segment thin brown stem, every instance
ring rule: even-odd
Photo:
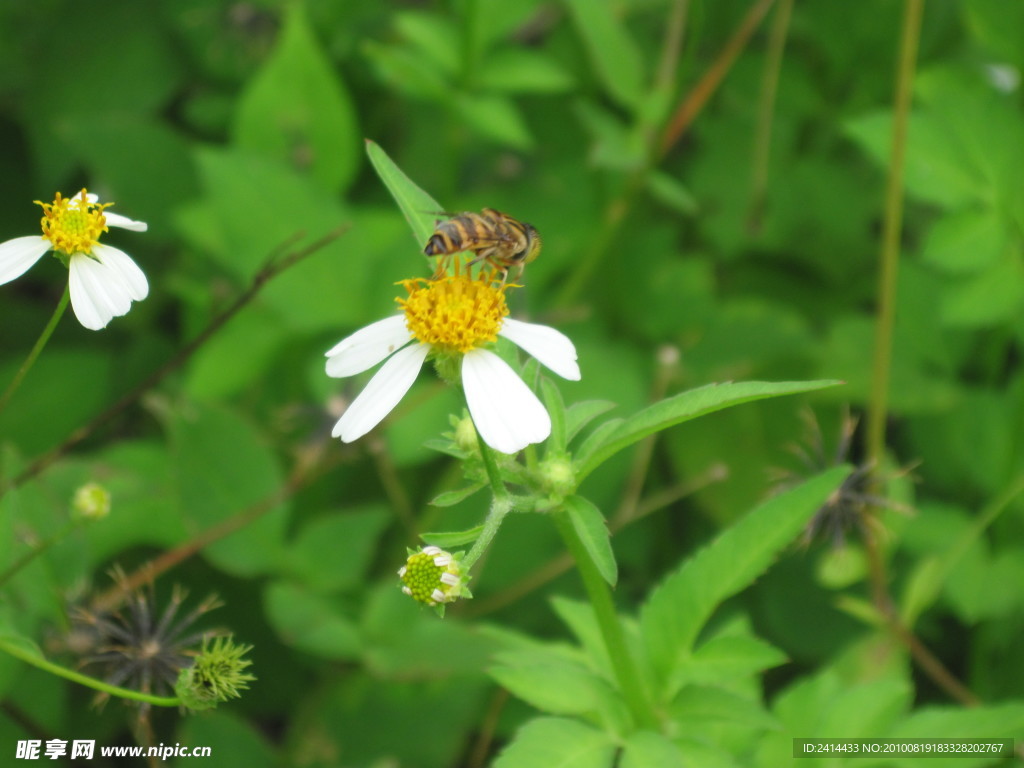
[[[488,707],[480,726],[478,735],[468,760],[468,767],[473,768],[481,768],[485,765],[492,746],[499,718],[509,698],[509,693],[503,688],[497,688]]]
[[[167,551],[140,566],[110,588],[93,599],[90,609],[97,613],[109,612],[119,606],[127,595],[175,567],[212,544],[243,528],[273,510],[329,468],[335,462],[323,460],[325,448],[331,441],[323,439],[301,454],[285,483],[269,496],[212,526],[178,547]]]
[[[39,474],[134,402],[144,393],[180,367],[227,322],[254,298],[269,281],[335,240],[347,231],[348,224],[336,229],[309,245],[279,258],[280,254],[302,235],[298,233],[280,246],[253,278],[249,288],[239,296],[233,304],[213,319],[199,335],[147,378],[86,424],[72,432],[63,442],[48,452],[40,456],[12,480],[8,486],[0,486],[0,498],[8,487],[17,487]]]
[[[706,73],[689,92],[676,109],[662,137],[660,145],[660,155],[666,154],[680,139],[706,104],[712,94],[716,91],[738,56],[746,46],[774,0],[756,0],[750,8]]]

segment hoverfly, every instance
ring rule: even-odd
[[[426,256],[443,256],[433,279],[440,277],[446,270],[451,256],[461,251],[469,251],[475,254],[469,265],[485,261],[494,272],[501,272],[503,286],[511,268],[518,267],[517,277],[522,274],[524,266],[536,258],[541,248],[541,237],[532,225],[522,222],[494,209],[484,208],[481,213],[467,212],[451,215],[447,220],[439,220],[424,249]]]

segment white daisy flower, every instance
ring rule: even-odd
[[[335,425],[332,435],[349,443],[368,433],[393,409],[410,388],[426,359],[432,355],[443,368],[446,362],[457,365],[470,413],[482,440],[496,450],[509,455],[547,438],[551,430],[551,419],[541,402],[509,365],[485,346],[503,335],[560,377],[575,381],[581,379],[575,347],[567,337],[553,328],[509,319],[504,286],[496,286],[487,274],[475,279],[457,273],[434,280],[419,279],[402,281],[410,296],[397,300],[405,312],[367,325],[327,351],[326,374],[339,378],[355,375],[385,361]]]
[[[147,224],[105,211],[112,203],[98,204],[98,197],[83,189],[77,197],[65,198],[58,192],[53,203],[35,202],[43,207],[42,235],[15,238],[0,244],[0,285],[10,282],[23,274],[51,249],[69,269],[69,287],[71,304],[78,319],[85,328],[96,330],[104,328],[113,317],[126,314],[132,302],[144,299],[148,294],[148,282],[142,271],[128,255],[119,249],[99,243],[99,237],[111,226],[137,231],[146,231]]]

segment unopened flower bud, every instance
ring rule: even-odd
[[[543,489],[548,493],[560,496],[569,496],[575,491],[576,483],[575,469],[571,459],[567,456],[559,456],[543,460],[538,467],[538,478]]]
[[[71,515],[74,520],[89,521],[102,519],[110,513],[111,499],[109,492],[102,486],[96,483],[88,483],[77,489],[73,497]]]

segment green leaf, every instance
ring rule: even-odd
[[[468,530],[457,532],[430,532],[421,534],[420,538],[428,544],[440,547],[446,550],[476,541],[483,531],[483,525],[479,525]]]
[[[565,499],[564,504],[574,528],[604,579],[614,588],[617,581],[617,566],[610,541],[610,535],[601,511],[586,498],[579,496],[572,496]]]
[[[492,91],[515,93],[555,93],[564,92],[573,86],[573,78],[547,55],[541,52],[522,48],[503,48],[493,52],[484,59],[474,76],[479,87]]]
[[[439,44],[439,41],[453,40],[457,38],[458,31],[450,20],[435,13],[414,11],[395,13],[394,22],[396,28],[418,51],[417,58],[431,60],[449,77],[456,74],[460,64],[458,46]]]
[[[343,511],[315,519],[303,526],[298,535],[285,552],[285,571],[310,589],[319,592],[340,590],[356,585],[363,579],[371,557],[376,550],[376,542],[391,519],[385,508],[378,506],[365,509],[347,508]]]
[[[761,382],[757,381],[706,385],[663,400],[622,421],[611,434],[604,435],[600,445],[594,446],[592,454],[588,452],[585,458],[580,458],[578,477],[580,481],[614,454],[654,433],[703,415],[747,402],[785,395],[812,391],[841,384],[837,379],[800,382]]]
[[[566,414],[564,402],[558,387],[546,377],[541,379],[541,389],[545,405],[550,416],[552,425],[551,434],[547,444],[546,455],[553,455],[558,456],[565,453],[567,445],[566,422]]]
[[[746,679],[763,671],[783,664],[788,660],[784,653],[768,643],[752,635],[741,636],[729,635],[714,637],[701,644],[681,666],[681,680],[694,683],[715,684],[724,684]]]
[[[455,109],[462,119],[472,126],[483,136],[518,150],[527,150],[533,147],[533,139],[519,109],[511,98],[495,94],[480,94],[458,93],[453,103]]]
[[[731,723],[753,730],[771,730],[779,728],[779,723],[767,713],[760,702],[716,686],[692,685],[683,688],[672,703],[671,708],[673,719],[686,724],[686,729],[696,734],[712,725],[723,723]]]
[[[489,670],[489,674],[512,694],[544,712],[555,714],[580,714],[597,712],[606,707],[616,696],[609,683],[580,664],[553,649],[538,648],[527,651],[510,651],[497,654],[496,658],[497,664]]]
[[[616,403],[605,400],[590,400],[573,403],[565,412],[566,430],[566,440],[570,442],[595,418],[616,407]]]
[[[267,586],[264,595],[264,609],[268,620],[284,643],[295,648],[323,658],[352,660],[357,656],[361,648],[361,641],[356,627],[350,619],[340,613],[336,602],[314,594],[302,587],[287,581],[274,581]]]
[[[326,235],[348,220],[346,212],[316,181],[289,169],[279,162],[236,150],[198,149],[197,160],[204,192],[202,201],[179,212],[177,223],[188,239],[242,285],[248,285],[261,268],[286,242],[296,249]],[[273,280],[260,292],[258,300],[268,305],[291,334],[299,330],[337,329],[339,323],[364,323],[368,313],[368,297],[376,295],[376,286],[370,291],[370,271],[378,281],[382,262],[396,255],[383,249],[367,236],[368,227],[358,226]],[[204,286],[202,297],[203,307],[208,301],[208,287]]]
[[[570,11],[577,28],[585,44],[593,66],[608,93],[623,106],[633,108],[637,107],[643,95],[645,79],[641,51],[629,34],[621,19],[617,19],[610,0],[564,0]]]
[[[961,328],[974,328],[987,327],[1007,322],[1018,316],[1024,303],[1024,262],[1018,253],[1004,252],[1003,257],[989,268],[977,274],[957,280],[955,284],[951,285],[943,299],[941,313],[943,321],[949,326]]]
[[[561,718],[538,718],[529,722],[517,732],[511,744],[505,748],[494,763],[495,768],[613,768],[616,746],[609,735],[577,721]]]
[[[170,416],[169,430],[171,435],[174,486],[181,516],[194,531],[203,531],[251,512],[258,505],[268,504],[271,497],[281,489],[284,479],[276,454],[253,425],[229,409],[222,407],[193,404],[173,410]],[[229,535],[203,549],[206,558],[225,571],[240,576],[251,576],[276,570],[281,560],[288,505],[279,501]]]
[[[417,243],[421,248],[428,241],[436,226],[437,216],[444,208],[405,175],[380,146],[370,140],[366,140],[366,151],[378,175],[395,200],[412,230]]]
[[[354,178],[359,163],[358,138],[354,108],[337,72],[321,49],[308,21],[302,3],[293,3],[290,7],[285,25],[275,49],[262,68],[251,81],[239,100],[233,132],[236,144],[240,147],[286,163],[297,170],[307,171],[327,189],[337,192],[346,188]]]
[[[671,210],[689,216],[696,214],[699,208],[699,204],[695,196],[682,182],[665,172],[655,170],[647,176],[648,189],[653,198],[657,200]]]
[[[689,559],[653,591],[641,611],[641,626],[654,676],[666,686],[661,695],[667,701],[678,688],[680,665],[690,654],[699,632],[721,602],[750,585],[793,540],[829,495],[849,474],[849,468],[841,465],[765,502],[718,536],[712,543]]]
[[[218,756],[218,768],[273,768],[281,763],[275,749],[262,730],[239,714],[225,710],[207,711],[200,717],[182,718],[177,736],[179,743],[202,745],[211,748],[211,753]]]
[[[906,189],[921,199],[943,207],[962,208],[988,200],[990,190],[972,158],[967,156],[945,122],[927,114],[913,113],[909,120],[906,162]],[[880,167],[887,168],[890,161],[892,121],[890,112],[880,112],[861,117],[846,124],[847,134],[863,146]]]
[[[951,275],[975,273],[997,262],[1010,241],[1006,222],[992,208],[978,209],[973,208],[948,214],[937,221],[930,230],[923,247],[922,258]]]
[[[623,746],[621,758],[618,764],[620,768],[688,768],[695,765],[674,742],[662,734],[650,731],[636,731],[628,736]]]
[[[451,491],[443,492],[428,503],[433,506],[442,507],[452,506],[459,503],[473,495],[486,486],[487,482],[479,482],[461,489]]]

